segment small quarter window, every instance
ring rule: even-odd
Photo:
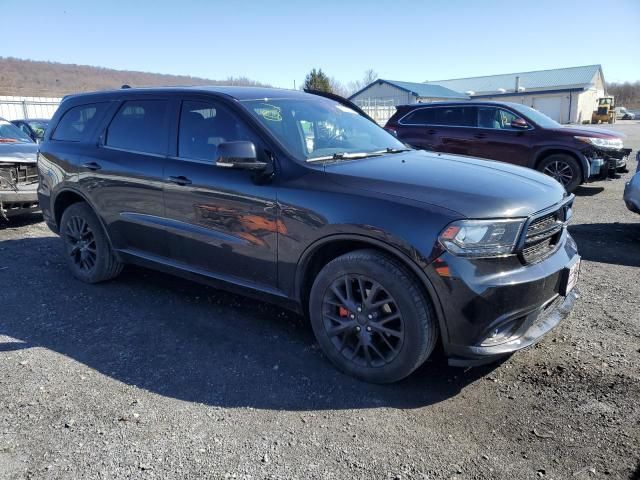
[[[107,102],[76,106],[70,109],[63,115],[52,136],[52,140],[79,142],[87,136],[108,106]]]

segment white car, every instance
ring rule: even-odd
[[[636,116],[635,113],[629,111],[624,107],[615,107],[616,119],[630,120],[634,120]]]

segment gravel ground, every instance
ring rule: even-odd
[[[372,386],[335,372],[316,347],[310,328],[296,315],[271,306],[142,269],[128,268],[118,280],[93,287],[73,280],[64,265],[59,241],[37,217],[10,222],[0,233],[0,479],[160,478],[165,479],[209,478],[520,479],[638,478],[640,451],[640,217],[626,210],[620,197],[629,172],[621,179],[593,184],[579,189],[572,230],[584,259],[580,282],[581,298],[571,317],[538,344],[497,365],[466,370],[447,367],[441,361],[429,362],[406,380],[392,386]],[[621,122],[611,127],[629,134],[626,144],[636,150],[640,147],[640,122]]]

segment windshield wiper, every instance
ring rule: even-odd
[[[341,152],[335,153],[331,155],[318,157],[309,158],[305,161],[310,162],[333,160],[359,159],[376,156],[379,156],[387,152],[385,151],[381,152],[356,152],[352,153],[346,152]]]
[[[377,151],[369,152],[359,152],[355,153],[341,152],[335,153],[331,155],[326,156],[316,157],[310,158],[305,161],[309,162],[322,161],[333,160],[354,159],[369,158],[367,157],[381,156],[387,154],[404,153],[413,149],[408,148],[402,149],[397,149],[389,147],[385,149]]]

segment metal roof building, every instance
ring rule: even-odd
[[[574,67],[466,78],[432,81],[426,82],[427,85],[437,85],[464,92],[473,99],[507,101],[525,104],[542,112],[560,123],[581,123],[590,119],[593,111],[596,107],[597,99],[605,95],[605,83],[601,65],[588,65]]]
[[[364,110],[379,123],[384,124],[395,111],[395,106],[404,104],[428,102],[442,100],[467,100],[469,96],[458,92],[444,86],[428,83],[409,82],[379,79],[352,95],[348,98]]]
[[[560,123],[580,123],[590,120],[598,99],[605,95],[605,83],[601,65],[584,66],[466,78],[432,81],[420,83],[386,80],[377,80],[354,94],[349,98],[382,124],[395,112],[395,105],[442,100],[479,99],[521,103],[539,110]]]

